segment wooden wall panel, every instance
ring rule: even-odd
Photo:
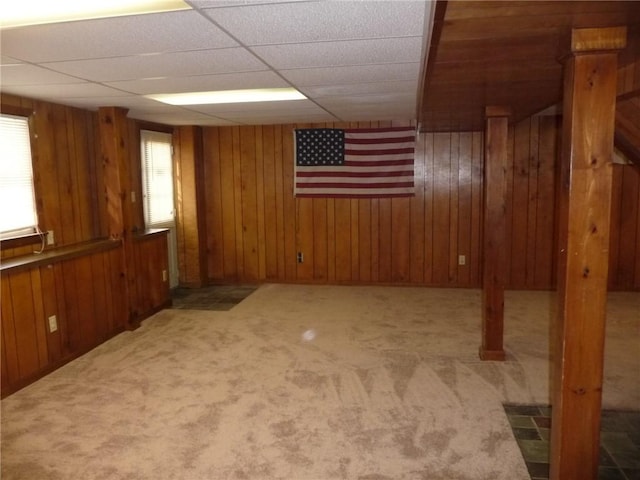
[[[104,250],[46,265],[2,271],[1,303],[2,315],[1,319],[3,368],[2,397],[14,391],[103,342],[125,328],[126,314],[118,298],[124,297],[123,280],[118,271],[110,272],[111,266],[121,261],[122,248],[116,247],[109,250]],[[54,314],[57,319],[57,331],[49,332],[49,318]],[[160,261],[155,257],[149,262]]]
[[[0,100],[2,107],[13,106],[32,112],[30,124],[32,139],[32,155],[37,208],[40,226],[43,231],[54,230],[55,247],[69,245],[97,238],[104,232],[103,226],[105,210],[101,207],[99,193],[101,184],[95,181],[100,169],[95,167],[99,157],[96,153],[96,137],[95,133],[97,116],[94,112],[10,95],[2,94]],[[10,249],[2,251],[2,259],[31,253],[34,248],[21,248],[14,250]]]
[[[204,129],[207,200],[208,276],[212,282],[282,282],[407,284],[464,287],[478,287],[480,280],[483,137],[482,132],[438,133],[421,133],[416,144],[416,196],[409,199],[294,199],[293,194],[293,128],[320,127],[325,125],[300,124],[253,127],[210,127]],[[509,274],[507,289],[549,289],[555,286],[555,169],[560,143],[560,119],[554,116],[531,117],[510,128],[507,180],[507,266]],[[637,173],[629,167],[615,167],[621,169],[613,181],[617,197],[613,237],[611,288],[638,289],[638,205],[628,206],[638,196]],[[390,125],[383,122],[360,122],[359,127]],[[297,252],[304,253],[304,263],[296,263]],[[325,126],[339,128],[353,125],[336,123]],[[464,265],[459,264],[459,255],[464,255]]]
[[[482,168],[482,134],[477,132],[422,134],[418,138],[416,160],[417,195],[411,198],[381,199],[294,199],[293,194],[293,129],[326,126],[311,124],[252,127],[209,127],[203,129],[206,185],[207,242],[209,247],[208,275],[211,282],[241,282],[384,283],[453,286],[479,286],[481,172]],[[328,124],[335,128],[388,126],[392,122],[361,122],[357,124]],[[304,253],[304,262],[297,263],[297,252]],[[458,265],[458,255],[465,255],[465,265]]]

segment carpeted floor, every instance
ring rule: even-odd
[[[2,479],[296,479],[331,480],[335,479],[526,480],[530,475],[502,404],[549,404],[549,319],[554,301],[548,292],[508,292],[506,300],[506,363],[482,362],[476,357],[480,340],[479,291],[398,287],[349,287],[286,285],[264,285],[230,311],[165,310],[146,320],[137,331],[125,332],[41,380],[2,401]],[[640,404],[640,317],[640,294],[615,293],[610,295],[603,402],[606,408],[637,408]]]

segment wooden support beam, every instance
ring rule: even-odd
[[[555,333],[550,479],[555,480],[577,479],[594,480],[598,477],[599,443],[607,285],[614,125],[616,95],[617,49],[624,47],[625,28],[574,29],[571,42],[571,54],[566,57],[564,67],[563,149],[559,206],[558,304]]]
[[[504,300],[504,288],[506,281],[505,239],[506,235],[506,184],[507,148],[509,108],[491,106],[486,108],[485,152],[484,167],[484,195],[483,240],[482,311],[482,342],[479,353],[480,359],[502,361],[506,358],[503,346]]]
[[[109,235],[112,239],[122,240],[124,252],[120,268],[121,276],[124,281],[126,310],[129,314],[126,325],[131,329],[138,326],[133,320],[139,316],[136,310],[137,300],[137,287],[135,279],[135,258],[132,235],[131,236],[133,218],[131,205],[129,201],[131,189],[131,178],[129,164],[129,142],[127,114],[128,110],[120,107],[100,107],[98,111],[99,131],[102,165],[104,172],[104,183],[107,212],[107,224]]]
[[[206,219],[204,191],[204,167],[202,137],[202,128],[193,126],[177,127],[174,134],[174,143],[176,147],[175,162],[175,180],[178,203],[177,208],[177,235],[179,268],[181,285],[193,287],[201,287],[207,283]]]

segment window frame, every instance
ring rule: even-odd
[[[31,109],[2,103],[0,107],[0,113],[6,115],[22,117],[26,118],[29,130],[29,134],[31,153],[31,163],[33,175],[32,181],[34,198],[34,205],[37,222],[33,229],[33,232],[12,232],[0,233],[0,241],[2,245],[2,249],[15,248],[30,245],[34,245],[42,241],[41,234],[38,230],[38,226],[43,218],[42,212],[40,207],[41,199],[40,191],[36,173],[36,164],[34,161],[36,147],[34,131],[34,118],[35,112]]]

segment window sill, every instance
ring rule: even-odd
[[[25,246],[39,244],[42,240],[40,234],[34,232],[34,233],[13,237],[4,238],[0,237],[0,248],[5,249],[17,248]]]

